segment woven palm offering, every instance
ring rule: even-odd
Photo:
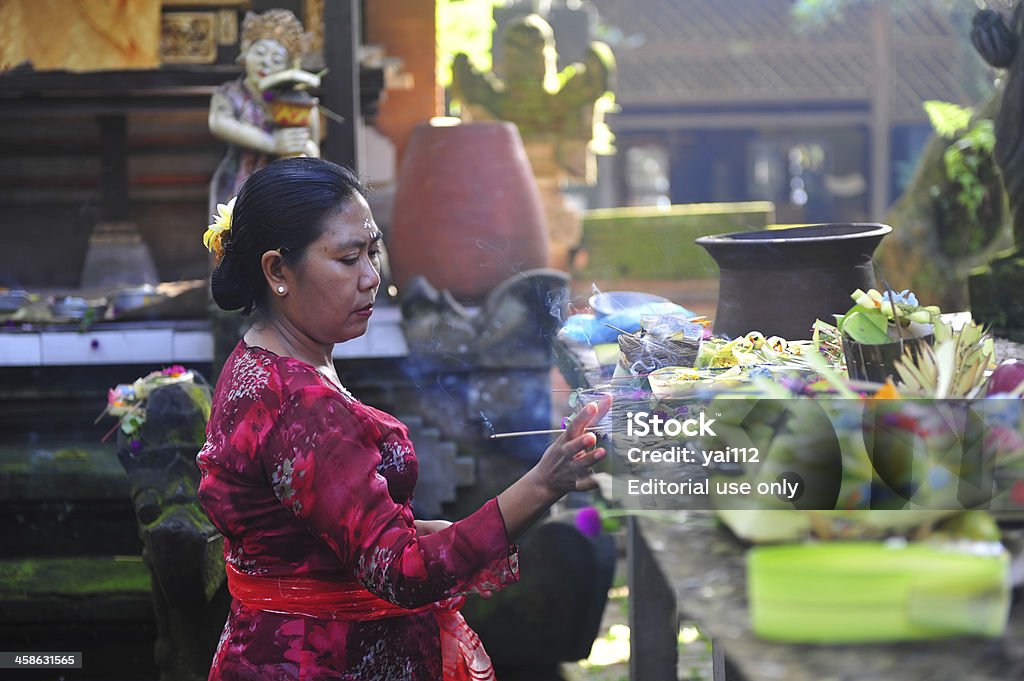
[[[621,365],[634,375],[645,375],[662,368],[671,366],[692,367],[696,360],[705,329],[704,325],[687,320],[674,315],[652,315],[641,319],[641,330],[635,333],[618,335]]]

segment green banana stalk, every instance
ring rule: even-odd
[[[911,640],[966,635],[998,637],[1004,633],[1010,608],[1009,556],[998,543],[975,544],[979,551],[967,551],[947,545],[899,544],[868,542],[828,542],[824,543],[756,547],[747,552],[748,596],[753,633],[769,640],[806,643],[855,643]]]

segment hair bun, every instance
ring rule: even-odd
[[[248,277],[241,270],[239,258],[226,255],[217,266],[211,276],[211,291],[214,301],[221,309],[229,311],[246,308],[246,313],[254,305],[255,293]]]

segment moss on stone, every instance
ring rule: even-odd
[[[41,597],[63,596],[68,598],[119,594],[130,595],[149,594],[151,590],[150,572],[143,563],[141,557],[103,557],[41,558],[0,561],[0,598],[8,600]]]

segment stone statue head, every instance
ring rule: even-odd
[[[512,21],[505,30],[502,43],[504,49],[503,62],[504,78],[511,88],[525,85],[528,83],[534,87],[541,86],[551,91],[557,90],[557,53],[553,30],[549,23],[542,17],[536,14],[529,14]]]
[[[248,12],[242,24],[239,60],[245,64],[247,79],[255,81],[270,74],[287,69],[304,56],[309,44],[309,37],[299,19],[289,10],[274,9],[258,14]]]

